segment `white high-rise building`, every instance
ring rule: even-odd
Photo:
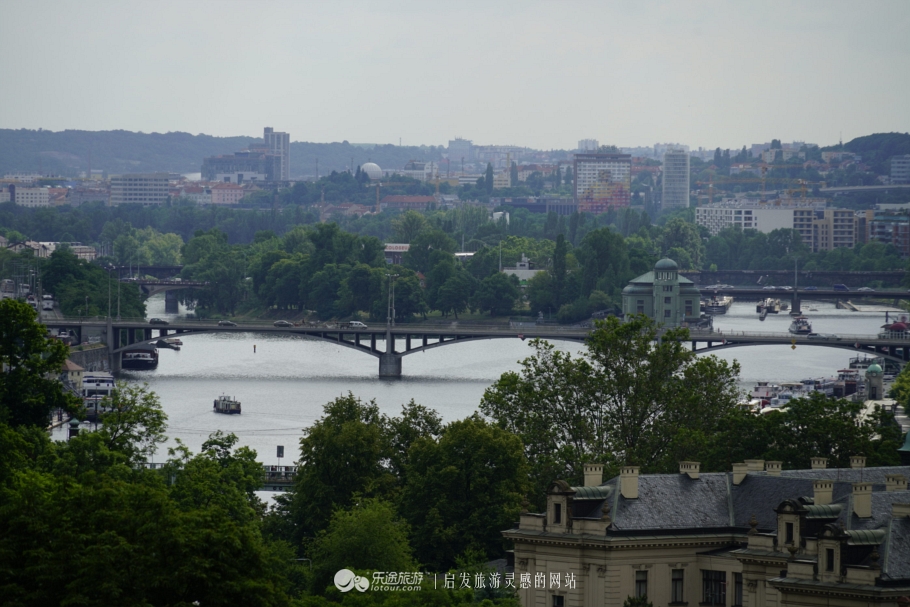
[[[685,150],[678,148],[670,148],[664,154],[662,179],[663,183],[661,205],[661,209],[689,208],[690,183],[690,166],[689,155]]]
[[[15,204],[25,207],[45,207],[50,205],[49,187],[25,187],[13,184],[9,188],[10,198]]]
[[[594,139],[583,139],[578,141],[578,150],[582,152],[595,152],[599,149],[599,144],[598,140]]]
[[[290,146],[289,133],[281,132],[276,132],[270,127],[264,127],[264,140],[265,144],[269,149],[271,154],[281,157],[281,167],[279,180],[287,182],[290,178],[289,174],[290,164]]]

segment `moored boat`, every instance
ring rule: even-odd
[[[729,296],[717,296],[715,295],[709,300],[705,302],[704,309],[706,313],[714,315],[719,314],[725,314],[733,302],[733,298]]]
[[[124,369],[145,370],[157,368],[158,362],[158,353],[157,349],[143,349],[137,350],[127,351],[123,353],[120,366]]]
[[[225,395],[222,395],[214,400],[214,409],[216,413],[235,414],[241,414],[241,403],[236,398]]]

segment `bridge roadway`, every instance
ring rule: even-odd
[[[216,321],[187,321],[166,325],[151,325],[143,320],[114,321],[101,319],[76,319],[72,320],[51,320],[44,322],[49,328],[74,330],[81,343],[83,330],[90,328],[100,330],[104,336],[102,340],[109,346],[112,370],[119,371],[122,353],[146,344],[152,345],[160,339],[176,335],[184,336],[207,333],[275,333],[328,341],[372,355],[379,358],[379,378],[397,378],[401,377],[403,356],[454,343],[491,339],[525,339],[538,338],[554,341],[584,342],[591,329],[586,327],[569,327],[524,323],[520,326],[500,325],[474,325],[456,322],[446,324],[381,326],[354,329],[337,326],[309,326],[277,327],[267,322],[253,322],[239,323],[235,326],[219,326]],[[902,364],[910,360],[910,335],[885,338],[874,335],[843,335],[814,338],[783,333],[703,331],[691,330],[689,340],[693,351],[702,352],[715,349],[759,345],[823,346],[886,357]],[[384,342],[381,350],[376,342]]]

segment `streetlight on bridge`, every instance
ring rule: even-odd
[[[389,279],[389,296],[388,303],[387,326],[393,327],[395,323],[394,291],[394,285],[395,279],[400,276],[397,274],[385,274]]]

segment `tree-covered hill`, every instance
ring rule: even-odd
[[[861,156],[864,162],[872,166],[873,171],[880,174],[887,174],[890,170],[889,162],[891,157],[898,155],[910,154],[910,133],[903,133],[894,132],[890,133],[878,133],[855,138],[843,145],[843,149]],[[821,149],[823,151],[833,151],[838,150],[840,146],[829,146]]]
[[[91,168],[109,173],[162,171],[183,173],[200,172],[203,158],[242,150],[258,139],[254,137],[216,137],[202,134],[196,135],[181,132],[147,133],[124,131],[91,131],[71,130],[59,131],[17,129],[0,129],[0,175],[12,172],[41,172],[72,176]],[[379,145],[369,148],[344,142],[330,143],[295,142],[291,144],[291,177],[315,175],[317,157],[321,176],[328,174],[333,170],[340,171],[372,161],[384,168],[401,168],[410,160],[439,160],[441,147]]]

